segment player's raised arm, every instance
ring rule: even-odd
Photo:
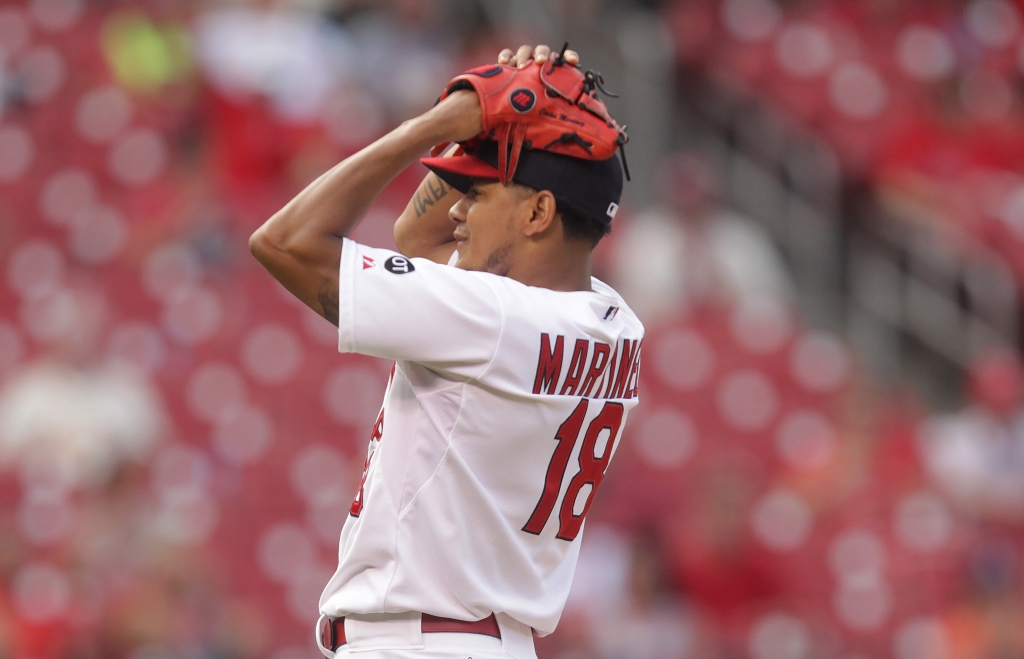
[[[374,200],[389,182],[424,152],[436,144],[470,139],[481,131],[481,113],[477,95],[469,90],[451,95],[425,114],[405,122],[395,130],[336,166],[311,184],[259,228],[249,239],[250,250],[265,268],[295,296],[334,324],[338,324],[338,273],[343,238],[352,231]]]
[[[423,180],[394,226],[394,237],[399,251],[408,258],[421,257],[440,263],[447,263],[455,249],[453,233],[455,225],[448,215],[448,211],[462,196],[461,192],[452,188],[433,173],[429,173]],[[531,46],[523,44],[516,52],[506,48],[498,55],[498,64],[524,67],[529,61],[545,62],[551,55],[550,47],[546,45]],[[568,50],[564,54],[566,62],[575,66],[580,61],[576,51]],[[449,156],[454,151],[454,147],[447,152]]]

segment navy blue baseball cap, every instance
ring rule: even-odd
[[[537,190],[549,190],[560,203],[569,205],[575,212],[609,225],[618,210],[623,188],[623,169],[616,155],[604,160],[589,160],[543,151],[523,148],[512,181]],[[473,178],[498,179],[498,142],[488,140],[464,148],[464,154],[448,157],[423,158],[421,162],[449,185],[463,193],[469,191]]]

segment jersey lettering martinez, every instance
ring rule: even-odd
[[[467,621],[503,612],[543,634],[553,631],[568,596],[587,514],[619,443],[628,413],[636,405],[644,328],[616,292],[595,278],[589,292],[558,292],[524,285],[504,277],[466,271],[344,241],[339,281],[339,348],[395,361],[379,413],[367,412],[367,426],[372,428],[363,474],[340,539],[338,569],[321,596],[321,612],[331,616],[415,611]]]
[[[550,334],[544,333],[540,337],[540,351],[533,388],[533,394],[546,393],[550,395],[578,395],[597,398],[635,398],[639,369],[640,344],[637,340],[624,339],[613,346],[578,338],[572,348],[571,357],[566,357],[566,341],[563,335],[556,336],[553,342]],[[588,362],[589,353],[593,355]]]

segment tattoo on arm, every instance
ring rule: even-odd
[[[434,174],[432,172],[424,181],[414,196],[413,203],[417,218],[422,216],[428,209],[447,195],[452,188]]]
[[[322,282],[317,297],[322,309],[322,316],[336,326],[339,326],[339,283],[337,279],[325,278]]]

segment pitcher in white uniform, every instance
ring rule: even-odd
[[[394,229],[400,253],[363,246],[346,238],[375,198],[394,177],[437,143],[466,141],[480,132],[481,112],[476,93],[461,90],[325,173],[254,233],[249,244],[256,258],[292,293],[339,328],[339,350],[390,359],[395,363],[371,437],[363,477],[341,534],[338,569],[321,596],[317,640],[325,657],[363,654],[370,658],[496,657],[535,658],[533,636],[552,633],[566,601],[577,561],[586,514],[619,442],[628,412],[636,405],[643,327],[619,294],[590,275],[592,249],[608,231],[622,192],[623,174],[617,158],[597,162],[524,149],[511,185],[498,183],[497,145],[487,142],[473,153],[422,160],[431,171]],[[548,48],[517,52],[520,61],[547,59]]]

